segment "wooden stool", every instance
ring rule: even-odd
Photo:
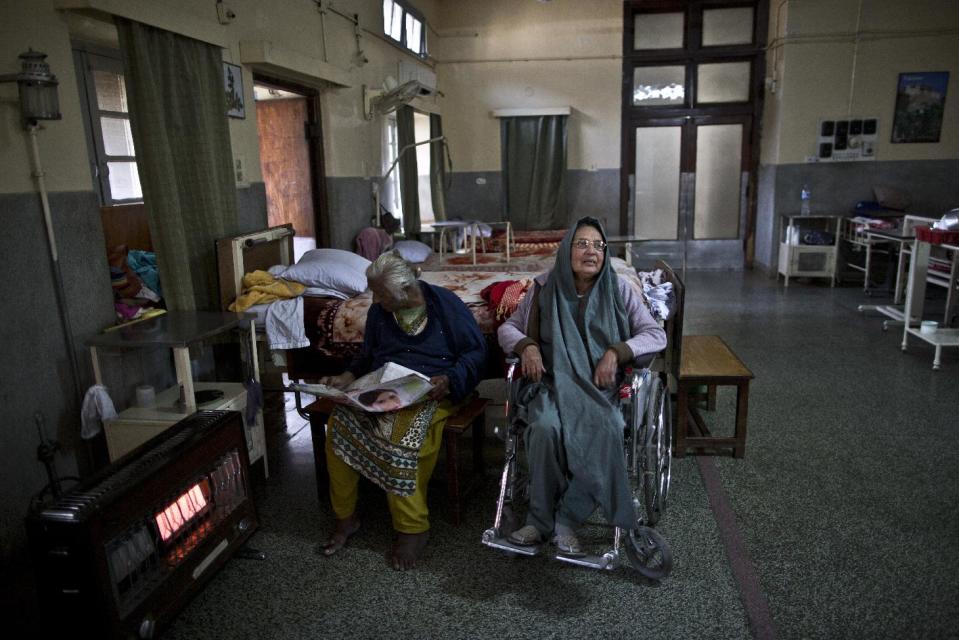
[[[734,458],[744,457],[747,431],[747,416],[749,381],[754,377],[752,373],[718,336],[683,336],[677,391],[677,428],[674,454],[677,458],[685,456],[688,449],[694,449],[693,453],[702,454],[726,453],[729,448]],[[718,437],[711,434],[694,404],[689,399],[701,397],[690,394],[693,387],[707,385],[707,410],[715,410],[716,386],[737,386],[735,429],[734,437]]]
[[[462,499],[473,487],[474,482],[461,491],[459,460],[459,439],[468,429],[472,428],[473,444],[473,465],[476,478],[482,477],[484,470],[483,449],[485,408],[490,400],[480,397],[475,397],[463,404],[458,412],[448,418],[443,431],[443,442],[446,453],[445,461],[446,471],[447,493],[451,508],[451,521],[457,527],[461,522]],[[328,486],[325,455],[326,423],[336,404],[328,399],[319,399],[303,408],[309,417],[313,447],[318,497],[322,503],[326,498]]]
[[[483,446],[484,438],[485,408],[490,400],[480,397],[475,397],[462,406],[459,411],[448,419],[443,431],[443,437],[446,454],[446,467],[447,495],[450,502],[452,523],[457,527],[461,521],[461,499],[476,486],[478,480],[482,478],[484,473]],[[472,428],[474,480],[461,492],[460,486],[459,455],[459,438],[468,428]]]

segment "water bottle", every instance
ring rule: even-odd
[[[801,203],[800,214],[804,216],[810,215],[810,206],[811,194],[810,190],[808,186],[804,184],[801,190]]]

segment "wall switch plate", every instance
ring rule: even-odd
[[[249,187],[249,182],[245,173],[245,159],[239,156],[234,159],[234,168],[236,185],[239,187]]]
[[[487,182],[485,178],[483,177],[477,177],[475,181],[476,185],[485,185]]]

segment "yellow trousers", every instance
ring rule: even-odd
[[[437,460],[442,442],[442,431],[448,418],[460,407],[447,399],[438,404],[419,452],[415,493],[409,496],[399,496],[387,491],[387,500],[394,528],[397,532],[410,534],[421,533],[429,529],[427,498],[427,486]],[[334,514],[339,519],[345,519],[355,512],[358,495],[358,485],[360,474],[337,456],[333,450],[331,437],[327,437],[325,447],[330,497]]]

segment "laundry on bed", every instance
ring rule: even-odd
[[[242,283],[242,292],[229,307],[230,312],[243,312],[253,305],[264,304],[280,300],[295,298],[303,294],[307,286],[303,284],[277,278],[268,272],[261,270],[256,270],[243,276]]]
[[[655,319],[665,321],[670,315],[673,293],[673,287],[672,283],[664,279],[664,272],[660,269],[648,272],[641,271],[636,273],[642,283],[643,291],[649,303],[651,313]]]
[[[310,342],[306,335],[303,316],[304,305],[302,296],[290,299],[278,300],[270,304],[266,312],[265,329],[269,347],[273,349],[295,349],[309,346]]]

